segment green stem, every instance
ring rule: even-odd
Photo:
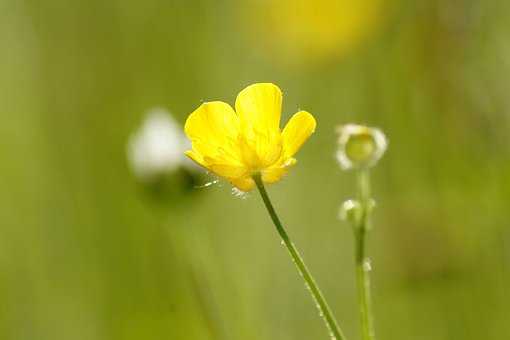
[[[223,322],[218,311],[218,306],[216,302],[210,294],[208,294],[209,283],[206,276],[200,268],[199,260],[192,249],[198,248],[192,245],[195,240],[189,237],[189,229],[184,230],[183,225],[177,225],[172,231],[170,238],[172,245],[172,249],[175,253],[174,256],[179,256],[183,263],[183,267],[182,271],[186,274],[191,286],[198,309],[204,321],[211,340],[223,340],[228,338]],[[183,218],[179,213],[172,214],[174,220]]]
[[[360,317],[362,336],[363,340],[375,340],[372,309],[371,305],[370,282],[370,261],[366,254],[366,236],[369,226],[369,217],[371,206],[369,173],[368,170],[360,170],[358,173],[358,197],[361,207],[361,216],[358,222],[354,229],[356,242],[355,250],[356,270],[356,278],[358,294],[358,300],[360,311]]]
[[[333,340],[345,340],[345,337],[339,327],[327,303],[313,277],[307,268],[303,260],[298,251],[286,232],[270,200],[260,176],[259,174],[254,177],[255,182],[269,214],[280,236],[305,283],[317,305],[320,315],[324,320]]]

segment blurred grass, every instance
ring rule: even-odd
[[[370,245],[374,260],[374,295],[379,339],[504,339],[510,337],[508,320],[510,240],[507,202],[510,192],[510,169],[508,140],[510,104],[507,92],[510,69],[508,44],[510,5],[504,1],[468,1],[386,2],[386,16],[376,32],[347,53],[295,63],[274,55],[290,51],[267,50],[253,42],[253,24],[264,25],[264,15],[243,21],[253,3],[228,1],[21,1],[5,0],[0,2],[0,183],[0,333],[2,339],[311,339],[326,338],[324,328],[275,234],[256,194],[243,199],[233,198],[227,185],[206,188],[189,198],[175,197],[167,209],[146,199],[130,174],[125,158],[125,143],[148,107],[167,106],[181,121],[203,100],[221,99],[232,103],[239,90],[251,82],[274,81],[285,91],[284,120],[301,107],[314,113],[319,123],[317,132],[300,153],[298,165],[287,179],[269,189],[274,202],[350,339],[356,339],[357,325],[350,230],[336,219],[338,204],[353,194],[353,174],[340,172],[334,160],[334,126],[351,120],[382,127],[390,138],[389,151],[374,173],[374,189],[378,202]]]

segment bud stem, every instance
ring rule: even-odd
[[[317,305],[320,315],[324,320],[333,340],[346,340],[336,321],[334,316],[313,277],[306,266],[296,247],[290,239],[276,213],[267,193],[259,173],[252,177],[256,184],[268,212],[281,238],[305,283]]]
[[[355,241],[356,278],[358,294],[358,302],[360,310],[360,318],[362,337],[363,340],[375,340],[375,334],[374,330],[372,308],[371,304],[370,283],[370,261],[365,251],[366,247],[366,235],[369,228],[369,217],[371,206],[369,169],[360,169],[357,174],[358,197],[361,208],[361,216],[354,227]]]

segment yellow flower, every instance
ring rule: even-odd
[[[376,33],[386,15],[390,4],[389,0],[276,0],[248,0],[240,3],[239,26],[243,29],[248,30],[256,51],[270,58],[287,64],[295,64],[299,66],[330,61],[343,57],[354,51]]]
[[[204,103],[189,116],[185,124],[185,132],[192,143],[192,149],[185,153],[188,157],[215,174],[226,179],[233,185],[243,191],[250,191],[255,185],[253,178],[254,174],[260,174],[264,183],[274,183],[281,179],[296,161],[293,157],[303,144],[314,131],[316,126],[315,118],[305,110],[295,113],[281,132],[280,127],[280,122],[282,98],[282,92],[276,85],[269,83],[252,84],[240,92],[236,99],[235,110],[228,104],[220,101],[208,102]]]

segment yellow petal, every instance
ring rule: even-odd
[[[242,90],[237,97],[235,107],[242,124],[260,131],[275,130],[279,130],[280,117],[281,113],[282,93],[280,89],[275,85],[271,83],[257,83],[249,86]]]
[[[247,175],[248,172],[245,166],[239,166],[228,164],[211,163],[216,161],[207,157],[203,157],[199,154],[193,150],[188,150],[184,154],[194,161],[199,165],[204,167],[208,169],[215,174],[221,177],[228,178],[239,178]]]
[[[201,166],[206,167],[207,167],[207,164],[201,155],[196,152],[197,151],[191,150],[189,150],[185,152],[186,157],[187,156],[196,163]]]
[[[236,114],[230,105],[217,101],[213,102],[204,103],[189,116],[185,124],[185,132],[189,139],[191,139],[194,152],[200,155],[204,158],[207,157],[211,159],[215,162],[228,164],[241,165],[241,156],[237,142],[239,134],[239,120]]]
[[[263,171],[262,172],[262,179],[264,183],[272,184],[280,180],[284,176],[285,176],[290,168],[291,167],[297,162],[295,158],[291,158],[286,161],[286,162],[282,164],[282,163],[276,165],[268,168]]]
[[[247,175],[248,171],[247,170],[244,166],[237,166],[229,164],[210,164],[209,163],[208,168],[217,175],[226,178],[239,178],[243,176]]]
[[[254,170],[261,168],[261,161],[259,156],[256,150],[256,147],[254,147],[248,142],[244,136],[239,137],[239,144],[240,150],[244,164],[248,167]]]
[[[240,190],[244,192],[247,192],[251,190],[255,187],[255,183],[253,179],[250,177],[241,177],[243,178],[233,179],[230,180],[231,184]]]
[[[293,115],[285,127],[282,133],[283,143],[283,152],[285,158],[292,157],[300,149],[303,144],[315,130],[316,126],[316,122],[313,116],[309,113],[305,111],[300,111]]]
[[[276,85],[269,83],[259,83],[248,86],[240,92],[236,100],[236,111],[239,116],[241,131],[244,137],[246,143],[256,154],[260,163],[259,166],[264,167],[271,165],[279,159],[281,152],[280,128],[279,127],[281,113],[282,97],[282,92]]]

